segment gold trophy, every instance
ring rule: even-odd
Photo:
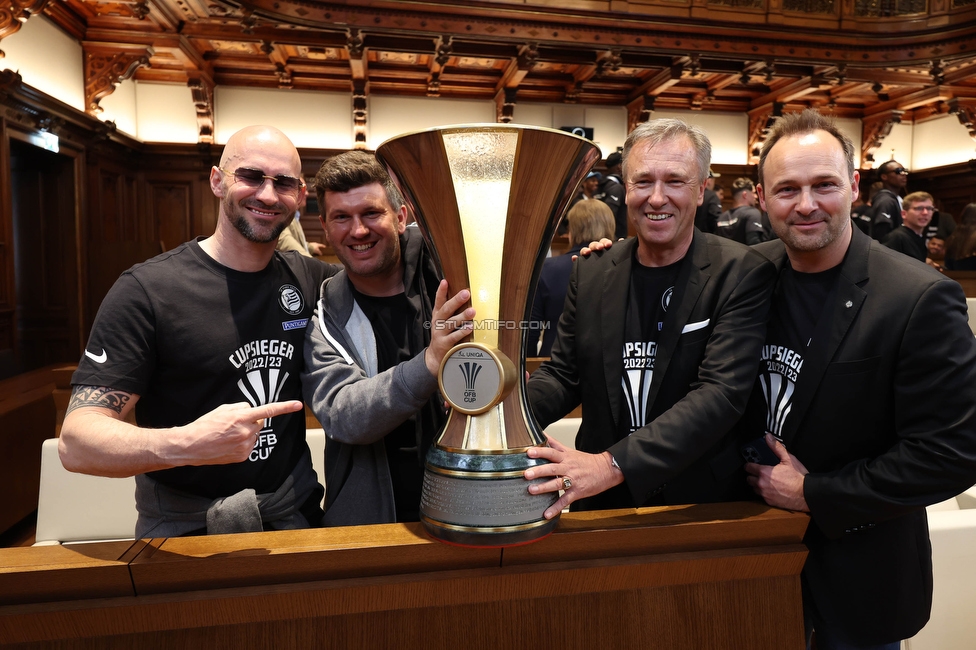
[[[509,546],[532,542],[550,533],[559,519],[546,520],[542,513],[557,499],[555,493],[531,495],[522,473],[527,468],[547,461],[527,458],[527,448],[546,444],[546,439],[526,403],[523,352],[534,290],[553,234],[585,174],[600,157],[600,150],[588,140],[560,131],[509,124],[490,124],[440,128],[396,137],[379,146],[375,155],[385,164],[417,218],[428,245],[448,282],[451,294],[468,287],[476,314],[472,340],[455,346],[443,359],[439,374],[440,390],[451,407],[447,423],[427,455],[420,516],[428,534],[444,542],[473,546]]]

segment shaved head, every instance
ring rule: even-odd
[[[301,161],[296,147],[284,133],[275,127],[259,125],[245,127],[234,133],[228,140],[224,148],[220,161],[220,167],[227,169],[233,169],[236,163],[248,158],[249,154],[271,150],[291,159],[293,167],[289,174],[297,177],[301,177]]]
[[[240,259],[240,250],[222,258],[216,257],[220,252],[227,253],[232,246],[243,247],[253,243],[264,246],[257,258],[263,259],[274,251],[274,246],[280,233],[290,222],[305,199],[306,189],[301,180],[302,173],[301,162],[297,149],[288,137],[277,128],[262,125],[246,127],[233,134],[226,143],[219,164],[211,170],[211,189],[220,202],[220,212],[214,239],[207,246],[213,249],[215,260]],[[276,179],[282,177],[293,178],[291,188],[287,183],[281,187]],[[298,188],[294,190],[294,179],[299,179]]]

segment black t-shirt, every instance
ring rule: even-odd
[[[924,262],[927,257],[927,247],[924,237],[917,234],[905,225],[901,225],[890,233],[885,239],[882,245],[910,256],[920,261]]]
[[[425,347],[424,341],[417,333],[421,330],[417,327],[418,315],[414,313],[409,301],[403,293],[387,297],[367,296],[353,289],[354,298],[371,323],[377,347],[377,371],[382,372],[414,357]],[[423,477],[422,460],[418,451],[416,414],[402,423],[385,436],[384,440],[393,486],[397,522],[418,521]]]
[[[836,288],[840,266],[818,273],[796,273],[787,262],[781,274],[771,309],[765,344],[762,349],[757,386],[752,399],[763,399],[766,418],[765,430],[782,439],[783,426],[790,413],[796,385],[803,368],[804,358],[816,338],[827,335],[832,312],[830,296]]]
[[[196,240],[126,270],[108,293],[97,314],[86,350],[72,379],[74,385],[106,386],[141,396],[134,410],[139,427],[160,428],[186,425],[223,404],[246,402],[255,405],[302,398],[300,379],[306,325],[312,314],[321,281],[335,273],[335,268],[292,252],[276,252],[268,266],[259,272],[243,273],[220,265],[202,250]],[[236,464],[180,467],[149,473],[153,478],[175,489],[212,498],[231,495],[250,487],[263,494],[278,489],[306,449],[304,412],[281,415],[266,421],[249,459]]]
[[[652,379],[657,351],[657,344],[673,294],[680,262],[664,267],[645,267],[636,260],[636,251],[632,266],[623,351],[623,368],[622,385],[624,393],[624,416],[621,421],[628,424],[627,430],[619,433],[618,440],[646,425],[648,412],[651,406],[647,400]]]

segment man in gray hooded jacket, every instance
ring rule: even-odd
[[[441,281],[417,227],[407,227],[407,208],[384,168],[369,153],[352,151],[327,160],[316,175],[315,186],[326,236],[345,268],[322,284],[318,306],[306,333],[304,397],[326,431],[326,509],[323,526],[418,521],[424,459],[428,450],[446,415],[437,388],[437,371],[446,352],[469,334],[473,308],[461,309],[471,296],[465,288],[449,299],[447,281]]]

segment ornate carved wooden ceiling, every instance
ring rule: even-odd
[[[16,29],[15,22],[43,7],[43,12],[84,44],[89,112],[98,112],[98,102],[123,78],[185,83],[194,91],[202,142],[212,141],[212,97],[215,84],[352,92],[358,141],[364,146],[369,94],[382,94],[494,99],[500,121],[510,120],[516,102],[552,102],[627,106],[631,125],[658,108],[747,112],[750,116],[750,144],[757,146],[772,115],[811,106],[831,115],[862,118],[864,164],[895,122],[920,120],[947,113],[954,113],[976,139],[976,0],[507,0],[459,2],[444,1],[190,0],[0,0],[0,37]]]

